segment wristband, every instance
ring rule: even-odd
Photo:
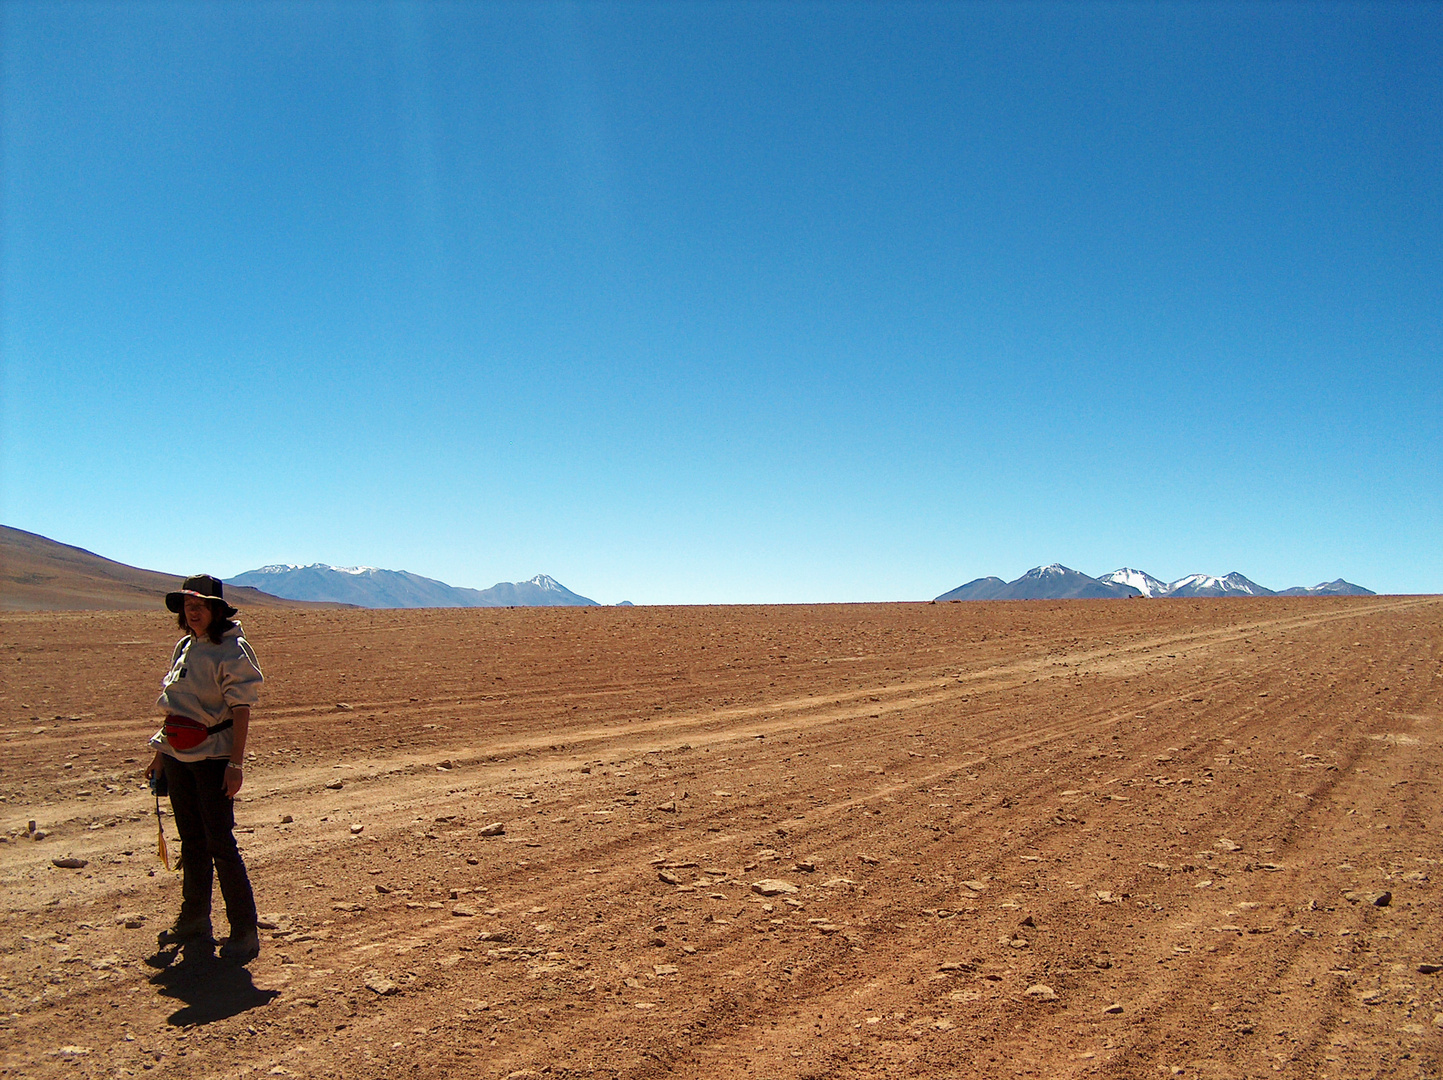
[[[234,769],[238,771],[243,771],[243,765],[232,762],[227,762],[226,769]]]

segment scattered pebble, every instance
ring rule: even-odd
[[[365,827],[364,824],[352,824],[350,827],[350,834],[357,835],[362,833]]]
[[[397,991],[397,985],[390,980],[379,976],[372,976],[367,978],[365,986],[378,995],[383,996],[394,995]]]
[[[482,827],[479,831],[479,835],[485,837],[501,836],[505,834],[505,827],[503,823],[499,822],[495,822]]]
[[[1039,983],[1029,987],[1024,991],[1024,995],[1038,1001],[1053,1001],[1057,999],[1057,993],[1048,985]]]
[[[89,860],[71,857],[52,858],[52,864],[58,868],[71,869],[81,869],[87,865]]]
[[[1113,1003],[1102,1009],[1103,1015],[1118,1015],[1122,1014],[1124,1010],[1122,1005],[1118,1003]]]
[[[474,908],[464,905],[458,904],[452,908],[452,915],[458,917],[474,917],[479,914]]]
[[[341,790],[343,787],[343,782],[339,779],[326,783],[325,788],[332,790]]]
[[[1417,971],[1422,974],[1436,974],[1443,970],[1443,964],[1429,963],[1424,962],[1417,965]]]

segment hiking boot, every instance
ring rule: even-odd
[[[260,943],[257,928],[251,927],[241,931],[233,931],[227,941],[221,945],[220,956],[224,959],[245,963],[257,956],[260,950]]]
[[[198,939],[210,939],[212,931],[209,917],[204,915],[187,916],[181,915],[169,929],[161,931],[158,937],[158,944],[162,947],[181,944]]]

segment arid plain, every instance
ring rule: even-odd
[[[1105,601],[695,608],[374,611],[247,608],[241,615],[267,676],[237,816],[265,921],[262,955],[244,970],[201,956],[158,956],[153,942],[179,905],[178,879],[156,860],[153,804],[141,782],[158,683],[177,632],[166,612],[5,613],[0,652],[0,1076],[595,1077],[1436,1077],[1443,1073],[1443,597]]]

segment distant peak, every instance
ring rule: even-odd
[[[553,578],[545,574],[539,574],[528,580],[528,584],[533,584],[545,590],[558,591],[562,591],[563,587]]]

